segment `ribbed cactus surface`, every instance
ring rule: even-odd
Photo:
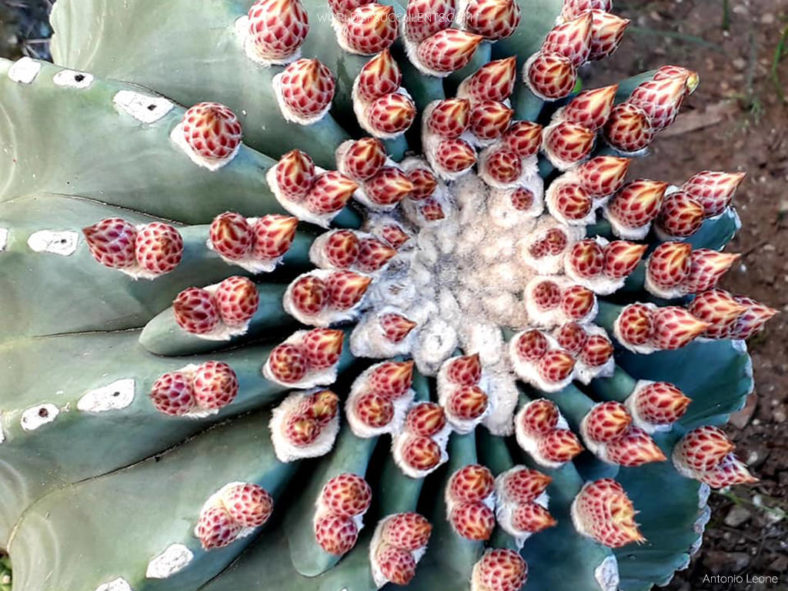
[[[609,0],[167,0],[59,0],[52,15],[54,65],[25,58],[0,64],[0,400],[0,547],[8,551],[13,572],[0,562],[0,588],[16,591],[268,590],[369,591],[386,586],[428,591],[644,590],[668,581],[699,546],[708,515],[708,490],[754,481],[720,427],[754,387],[745,342],[776,311],[716,286],[738,257],[723,251],[740,225],[731,200],[744,175],[707,169],[680,183],[627,177],[630,159],[644,154],[700,82],[694,72],[672,64],[604,88],[584,88],[582,73],[615,51],[629,22],[615,15]]]

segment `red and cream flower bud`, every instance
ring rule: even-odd
[[[608,143],[619,151],[626,153],[636,153],[648,147],[653,140],[655,131],[647,114],[643,109],[629,102],[625,102],[614,106],[609,119],[604,128],[604,135]]]
[[[396,62],[391,55],[389,49],[385,49],[366,63],[361,70],[357,78],[356,89],[360,99],[370,102],[385,95],[396,92],[401,85],[402,77],[400,69]]]
[[[646,286],[658,294],[672,289],[682,284],[689,274],[691,262],[690,256],[692,248],[689,243],[681,242],[666,242],[659,245],[652,253],[647,262],[647,269]]]
[[[446,362],[445,374],[447,379],[454,384],[465,386],[470,386],[478,384],[482,375],[482,368],[479,354],[471,354],[473,355],[462,356],[451,359]]]
[[[233,156],[240,145],[242,137],[242,129],[237,117],[228,107],[216,102],[203,102],[190,107],[184,114],[182,121],[182,127],[183,139],[192,151],[200,157],[212,163],[229,161]]]
[[[734,339],[747,339],[761,331],[768,320],[778,313],[776,310],[764,305],[749,298],[738,296],[737,300],[747,306],[747,310],[739,316],[731,331],[730,337]]]
[[[747,306],[739,302],[728,292],[717,289],[712,289],[700,293],[693,299],[688,308],[692,315],[701,320],[710,324],[703,335],[708,338],[719,339],[728,337],[739,316],[747,310]]]
[[[407,4],[405,24],[405,35],[408,41],[418,43],[445,29],[449,28],[455,16],[456,9],[454,0],[408,0]]]
[[[645,253],[648,245],[620,240],[617,241],[613,241],[604,247],[604,274],[608,277],[614,279],[620,279],[629,276],[635,269]]]
[[[445,139],[453,139],[457,138],[469,128],[470,122],[471,104],[467,99],[457,98],[438,101],[428,114],[426,125],[428,131],[437,135]]]
[[[563,121],[546,129],[544,135],[544,150],[548,157],[557,167],[564,169],[585,159],[593,148],[596,135],[594,131],[581,125],[565,121]]]
[[[602,59],[611,55],[617,49],[621,42],[625,30],[630,23],[629,19],[622,18],[609,12],[595,9],[591,11],[592,17],[592,29],[590,45],[590,51],[588,59],[594,61]]]
[[[679,191],[666,196],[656,222],[657,227],[663,235],[670,237],[686,237],[690,236],[700,229],[704,218],[704,210],[700,203],[685,192]]]
[[[380,316],[379,321],[386,339],[393,343],[400,343],[406,338],[417,325],[417,323],[400,314],[389,313]]]
[[[690,260],[690,271],[684,285],[688,293],[698,293],[715,287],[720,279],[741,256],[737,254],[730,254],[708,249],[699,249],[691,251]]]
[[[531,362],[536,362],[547,353],[549,346],[547,338],[538,330],[528,330],[517,337],[516,346],[516,354],[521,360]]]
[[[363,272],[373,273],[383,268],[397,252],[395,249],[374,238],[364,238],[359,243],[359,254],[356,263],[358,269]]]
[[[605,451],[608,461],[626,467],[636,467],[649,463],[665,461],[667,458],[651,437],[644,431],[636,427],[631,427],[620,437],[606,444]]]
[[[591,195],[596,198],[606,197],[615,193],[623,187],[626,175],[632,159],[627,158],[608,156],[598,156],[583,163],[576,170],[581,186]]]
[[[359,7],[370,3],[373,0],[328,0],[328,4],[332,14],[338,19],[341,20],[346,17],[355,9]]]
[[[333,366],[338,362],[341,355],[344,339],[344,332],[336,329],[318,328],[309,331],[304,335],[301,348],[306,358],[309,368],[315,370],[319,370],[326,369]]]
[[[255,54],[262,60],[280,62],[296,53],[304,41],[309,30],[307,13],[299,0],[259,0],[250,7],[248,14],[248,32],[250,41]]]
[[[391,93],[378,98],[371,105],[368,111],[368,120],[373,132],[378,135],[385,136],[402,133],[410,127],[416,115],[416,109],[414,103],[408,96],[398,93]]]
[[[564,0],[561,16],[565,19],[572,19],[590,10],[597,10],[609,13],[612,9],[612,0]]]
[[[281,157],[275,168],[275,177],[278,188],[288,200],[300,201],[306,197],[313,185],[315,178],[315,166],[311,158],[305,153],[299,150],[292,150]]]
[[[173,302],[173,310],[176,323],[187,332],[194,334],[204,334],[213,330],[220,322],[219,310],[213,297],[206,289],[191,287],[180,292]]]
[[[223,323],[228,326],[244,326],[249,322],[256,312],[259,304],[259,294],[255,285],[249,278],[238,276],[232,276],[219,283],[214,296],[217,309]]]
[[[536,155],[542,143],[542,126],[536,123],[528,121],[516,121],[511,125],[502,138],[504,143],[507,147],[515,152],[522,158],[527,158]]]
[[[352,142],[342,156],[342,167],[348,175],[355,180],[363,181],[369,179],[375,175],[384,167],[386,160],[386,152],[383,143],[377,138],[366,137]]]
[[[707,217],[718,215],[724,211],[731,203],[734,193],[745,177],[745,173],[731,173],[706,171],[695,174],[680,188],[687,193],[701,204]]]
[[[633,394],[634,400],[631,407],[640,419],[651,425],[671,425],[680,419],[685,413],[691,401],[682,391],[672,384],[665,382],[653,382],[638,390]]]
[[[438,145],[435,156],[436,162],[441,168],[449,173],[457,174],[467,170],[475,164],[476,160],[476,152],[467,142],[461,139],[450,139],[443,141]]]
[[[338,412],[339,398],[335,393],[329,390],[321,390],[307,396],[303,403],[303,415],[315,420],[322,428],[336,417]]]
[[[519,424],[526,434],[533,436],[544,435],[555,429],[559,421],[560,415],[559,411],[555,403],[546,399],[537,399],[525,405],[519,414]]]
[[[660,67],[654,75],[652,79],[658,81],[667,78],[671,78],[680,77],[686,81],[686,94],[689,95],[695,91],[700,82],[699,76],[697,72],[688,69],[680,66],[670,65],[666,65]]]
[[[567,120],[593,130],[597,130],[604,126],[610,116],[618,86],[614,85],[595,89],[582,91],[563,109],[563,117]]]
[[[527,563],[516,551],[508,549],[491,549],[486,551],[480,560],[474,565],[471,585],[472,591],[519,591],[526,582],[528,571]]]
[[[285,255],[293,243],[299,219],[295,217],[275,214],[270,214],[261,217],[256,221],[253,228],[254,238],[254,244],[252,253],[255,258],[263,260],[277,258]]]
[[[629,429],[632,422],[632,418],[624,405],[613,400],[595,405],[583,420],[583,427],[586,437],[597,443],[608,443],[620,437]]]
[[[290,289],[291,300],[295,308],[304,315],[311,316],[319,314],[326,306],[328,302],[328,290],[324,281],[317,277],[312,275],[304,275],[294,281]]]
[[[544,354],[538,361],[538,370],[540,377],[549,383],[558,384],[570,377],[575,365],[575,361],[570,354],[562,350],[551,350]]]
[[[370,390],[391,400],[404,396],[410,388],[412,384],[414,365],[414,361],[395,362],[397,361],[388,361],[376,365],[368,377],[368,383]]]
[[[571,183],[561,183],[551,195],[550,203],[557,213],[569,223],[581,221],[588,217],[592,210],[593,206],[593,199],[579,184]]]
[[[569,319],[575,321],[581,321],[586,319],[593,313],[596,303],[596,297],[593,291],[581,285],[573,285],[563,290],[561,296],[561,309],[564,315]]]
[[[539,455],[549,462],[561,464],[570,461],[583,451],[583,447],[575,434],[568,429],[559,429],[551,430],[540,437],[537,443],[537,448]]]
[[[643,110],[649,118],[654,131],[660,131],[670,125],[675,119],[685,96],[686,84],[686,79],[682,77],[670,77],[662,79],[644,82],[637,86],[627,101]]]
[[[472,0],[466,5],[464,27],[469,31],[480,35],[486,39],[492,41],[503,39],[511,36],[521,21],[521,9],[515,0]]]
[[[364,478],[356,474],[348,473],[342,473],[328,480],[320,492],[320,502],[332,513],[342,517],[353,517],[365,513],[371,504],[372,492],[371,488]]]
[[[555,334],[556,339],[560,347],[564,349],[574,356],[579,355],[588,339],[588,335],[584,329],[578,324],[574,322],[570,322],[561,326]]]
[[[306,355],[302,348],[296,345],[289,343],[282,343],[274,348],[271,352],[268,359],[267,364],[272,376],[280,382],[288,384],[297,383],[305,377],[309,368]]]
[[[196,403],[192,386],[192,380],[185,374],[181,372],[169,372],[160,376],[154,383],[151,389],[150,396],[152,403],[158,411],[171,416],[181,416],[189,413],[194,410]]]
[[[355,263],[359,255],[360,249],[360,240],[352,230],[338,230],[330,233],[323,247],[323,254],[331,265],[338,269],[344,269],[348,268]]]
[[[511,192],[510,201],[513,208],[518,211],[528,211],[533,207],[535,199],[533,192],[523,187],[518,187]],[[545,248],[545,253],[541,255],[548,254],[551,249],[551,245],[555,243],[551,243],[547,237],[541,241]],[[537,255],[535,258],[539,258]]]
[[[501,136],[508,127],[513,115],[513,110],[502,103],[497,101],[484,101],[475,105],[471,111],[470,116],[470,130],[479,140],[491,140],[496,139]]]
[[[433,195],[437,187],[438,183],[437,179],[431,171],[425,168],[416,168],[408,171],[408,177],[413,187],[410,193],[410,199],[417,201],[425,199]]]
[[[591,12],[586,12],[553,28],[548,34],[542,46],[541,51],[548,54],[557,54],[570,60],[574,67],[578,67],[588,61],[591,49],[592,31],[592,16]]]
[[[557,308],[561,303],[562,292],[558,284],[553,281],[547,280],[542,280],[534,288],[532,292],[533,303],[541,310],[546,311]]]
[[[220,409],[230,404],[235,398],[239,389],[239,383],[235,371],[226,363],[214,361],[208,361],[198,366],[194,373],[192,381],[192,388],[194,395],[194,399],[198,406],[204,409]]]
[[[568,96],[574,88],[577,80],[577,73],[575,67],[570,59],[558,54],[541,52],[532,57],[526,64],[524,76],[527,80],[530,88],[538,96],[546,100],[557,100]]]
[[[335,88],[335,82],[330,70],[316,59],[304,59],[298,60],[287,66],[280,75],[281,95],[283,103],[289,112],[300,118],[311,119],[318,117],[328,108],[334,96]]]
[[[488,396],[482,389],[475,385],[462,386],[453,392],[448,399],[447,406],[448,411],[452,416],[464,421],[472,421],[477,419],[485,413],[489,404]]]
[[[508,99],[513,93],[516,76],[516,57],[510,57],[489,62],[484,65],[471,76],[464,81],[463,88],[473,102],[494,101],[502,102]]]
[[[626,346],[639,346],[646,345],[651,339],[655,330],[655,321],[653,312],[646,306],[642,304],[630,304],[623,309],[616,321],[616,337]]]
[[[470,464],[459,469],[451,476],[447,488],[447,493],[450,499],[466,503],[475,503],[482,502],[493,493],[494,485],[494,477],[489,468],[478,464]]]
[[[338,310],[348,310],[356,306],[365,295],[372,280],[370,277],[349,271],[338,271],[331,274],[326,281],[329,305]]]
[[[315,539],[322,549],[328,553],[337,556],[341,556],[347,553],[355,546],[358,536],[358,528],[353,519],[330,513],[317,519],[314,524]]]
[[[364,184],[364,190],[368,198],[375,204],[382,206],[389,206],[394,205],[410,194],[413,189],[413,184],[405,173],[398,168],[392,167],[384,167]]]
[[[722,429],[712,426],[702,426],[687,433],[674,449],[674,458],[682,465],[694,471],[703,472],[711,470],[716,466],[730,453],[734,450],[735,446],[729,439]]]
[[[521,467],[508,471],[501,475],[499,486],[499,493],[505,500],[520,504],[526,504],[531,503],[544,493],[549,485],[552,481],[551,477],[536,470]]]
[[[205,508],[201,512],[195,530],[195,534],[200,541],[204,550],[210,550],[227,546],[236,540],[242,528],[241,524],[235,521],[223,504],[216,504]]]
[[[209,232],[211,248],[227,259],[238,260],[246,257],[251,250],[254,239],[253,229],[243,215],[231,212],[226,212],[215,217],[211,224]]]
[[[306,204],[310,211],[317,214],[331,214],[343,209],[358,187],[358,184],[348,177],[336,171],[329,171],[319,175],[312,186],[306,198]]]
[[[222,492],[222,502],[233,520],[243,527],[259,527],[266,523],[272,514],[274,502],[270,494],[259,485],[251,483],[235,484]]]
[[[342,23],[342,35],[344,44],[349,51],[363,55],[371,55],[376,54],[390,47],[396,39],[398,34],[398,23],[392,6],[375,2],[354,8]]]
[[[424,67],[440,75],[445,75],[465,67],[470,61],[476,49],[483,39],[481,35],[455,29],[444,29],[419,43],[417,50],[418,57]]]
[[[495,516],[492,510],[485,504],[478,502],[472,503],[456,503],[449,513],[449,520],[456,533],[462,537],[474,541],[485,541],[489,539],[495,526]]]
[[[171,225],[159,222],[153,222],[144,226],[137,232],[135,240],[134,255],[139,266],[150,274],[157,276],[168,273],[175,269],[182,259],[183,251],[183,240],[179,232]]]
[[[389,545],[409,552],[417,550],[427,545],[432,531],[432,526],[428,520],[419,513],[398,513],[388,518],[382,528],[381,537],[382,542]]]
[[[373,428],[381,428],[389,425],[394,418],[394,407],[391,400],[374,392],[366,392],[358,397],[355,401],[354,408],[354,412],[361,422],[368,427]]]
[[[417,435],[425,437],[433,437],[445,428],[447,423],[445,412],[441,406],[432,402],[422,402],[413,406],[408,412],[406,419],[406,426],[408,430]]]
[[[506,185],[514,182],[522,175],[522,160],[515,152],[506,148],[497,148],[483,156],[483,170],[490,178],[494,182]]]
[[[386,242],[394,248],[398,249],[407,243],[411,238],[411,236],[397,224],[391,223],[392,224],[387,224],[381,227],[379,236]]]
[[[734,454],[729,454],[716,466],[712,470],[696,475],[697,478],[711,487],[717,489],[742,484],[753,484],[758,482],[758,479],[750,474],[745,464],[738,459]]]
[[[710,327],[709,323],[696,318],[686,309],[679,307],[672,306],[657,309],[654,314],[654,333],[653,338],[654,346],[660,350],[674,350],[685,346],[702,334]]]
[[[419,209],[420,214],[426,222],[434,222],[439,221],[445,218],[445,213],[441,205],[438,201],[429,198],[423,201]]]
[[[612,358],[614,351],[613,345],[609,338],[601,334],[590,335],[584,346],[580,354],[580,360],[588,367],[595,368],[599,368],[603,366]]]
[[[640,543],[646,541],[634,520],[636,512],[623,487],[617,482],[611,479],[603,479],[592,482],[587,482],[572,503],[572,519],[576,529],[581,533],[608,547],[618,548],[633,542]]]
[[[609,218],[623,229],[636,229],[645,227],[656,218],[660,210],[665,192],[668,187],[667,183],[642,179],[627,183],[612,199],[607,206],[607,213]]]
[[[377,551],[376,556],[376,561],[377,565],[385,579],[395,585],[407,585],[415,577],[416,561],[411,553],[395,547],[383,544]]]
[[[512,523],[515,529],[525,532],[532,533],[537,533],[551,527],[555,526],[557,522],[545,507],[535,503],[526,503],[515,508],[512,515]]]
[[[107,218],[91,226],[82,229],[89,249],[92,255],[99,263],[110,268],[124,268],[136,265],[135,250],[135,243],[137,231],[134,225],[120,218]]]

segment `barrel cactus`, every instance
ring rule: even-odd
[[[10,556],[14,591],[263,590],[370,591],[388,585],[420,590],[514,591],[518,589],[639,590],[668,582],[698,548],[708,513],[708,489],[755,481],[720,427],[752,390],[751,363],[744,343],[775,311],[716,286],[738,255],[722,252],[740,224],[731,202],[743,175],[709,169],[679,183],[627,178],[628,166],[676,116],[699,82],[696,73],[672,64],[604,88],[583,88],[580,75],[615,50],[629,21],[613,14],[610,0],[167,0],[58,0],[52,13],[54,65],[26,58],[0,64],[0,302],[5,313],[0,330],[0,545]]]

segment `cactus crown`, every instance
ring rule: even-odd
[[[699,82],[694,72],[672,65],[602,88],[583,89],[578,71],[614,52],[629,21],[613,14],[610,0],[414,0],[379,3],[363,0],[153,1],[58,0],[53,14],[55,66],[28,59],[0,63],[0,262],[2,307],[13,311],[0,328],[0,487],[0,545],[12,556],[15,591],[89,589],[100,591],[264,589],[374,589],[390,584],[416,589],[515,591],[521,588],[634,591],[665,583],[701,541],[707,489],[754,481],[717,424],[742,404],[753,385],[744,340],[761,330],[775,310],[716,287],[738,255],[721,252],[739,225],[731,200],[744,175],[703,170],[678,187],[659,180],[627,178],[628,166],[674,118]]]

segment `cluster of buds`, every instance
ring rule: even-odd
[[[635,467],[648,463],[665,461],[666,457],[651,437],[645,430],[633,425],[633,419],[625,405],[615,401],[608,401],[597,404],[587,413],[582,422],[580,431],[587,448],[599,458],[606,462],[627,467]]]
[[[367,438],[389,433],[399,433],[407,411],[416,393],[411,389],[413,375],[414,361],[386,361],[371,366],[355,379],[351,387],[351,391],[346,402],[346,417],[353,433],[358,437]]]
[[[635,520],[636,511],[622,486],[613,479],[605,478],[585,484],[572,503],[571,512],[573,522],[578,532],[610,548],[619,548],[630,543],[643,543],[645,539],[639,530]]]
[[[525,64],[523,77],[533,93],[543,100],[556,100],[569,96],[576,85],[578,68],[590,60],[600,60],[612,54],[620,44],[624,31],[630,22],[607,11],[608,7],[598,8],[594,2],[579,2],[577,6],[570,9],[565,8],[562,15],[563,22],[554,27],[548,34],[539,52],[535,53]]]
[[[645,289],[656,296],[666,299],[680,297],[687,294],[695,294],[715,287],[722,276],[740,257],[736,254],[728,254],[709,249],[693,249],[688,242],[663,242],[651,254],[646,263]]]
[[[121,271],[135,278],[154,279],[175,269],[182,259],[183,251],[183,241],[179,232],[171,225],[160,222],[154,222],[137,226],[121,218],[106,218],[91,226],[82,229],[90,252],[95,259],[104,266]]]
[[[448,422],[443,408],[437,404],[430,402],[418,402],[409,409],[405,418],[404,427],[394,438],[392,448],[395,461],[402,471],[411,478],[423,478],[434,471],[449,459],[446,450],[447,442],[452,429]]]
[[[240,266],[251,272],[269,272],[273,270],[292,245],[299,220],[295,217],[273,214],[265,215],[258,218],[247,218],[235,212],[225,212],[215,217],[210,226],[208,243],[208,247],[215,252],[227,263]]]
[[[462,98],[454,98],[431,102],[425,109],[422,127],[422,142],[425,155],[432,168],[444,179],[453,180],[468,172],[476,162],[476,151],[469,141],[470,114],[471,110],[470,101]]]
[[[424,516],[413,512],[394,514],[386,517],[378,523],[370,545],[370,560],[373,579],[378,588],[390,583],[403,586],[408,584],[414,578],[417,564],[423,556],[432,531],[432,525]]]
[[[330,109],[335,92],[336,84],[331,71],[317,59],[301,58],[290,64],[280,73],[273,78],[273,87],[282,116],[288,121],[302,125],[310,125],[322,119]]]
[[[516,466],[496,477],[495,488],[497,505],[496,514],[501,527],[508,533],[513,536],[520,548],[528,537],[556,524],[555,520],[548,511],[549,498],[546,490],[552,479],[548,476],[538,471],[521,466]]]
[[[369,508],[372,500],[372,492],[370,486],[361,476],[350,473],[342,473],[328,480],[322,489],[318,498],[313,523],[315,539],[324,551],[335,556],[342,556],[351,550],[356,544],[359,533],[363,527],[363,517]]]
[[[408,199],[403,202],[402,212],[407,220],[418,227],[422,227],[439,222],[445,218],[447,213],[451,208],[451,201],[445,184],[439,180],[428,163],[420,157],[406,157],[401,164],[414,187]]]
[[[490,470],[486,467],[476,464],[472,464],[462,467],[451,475],[445,490],[445,498],[447,518],[455,532],[462,537],[474,541],[487,541],[492,534],[496,522],[495,507],[496,502],[495,493],[495,480]]]
[[[666,382],[656,382],[639,380],[625,402],[626,406],[632,419],[632,424],[647,433],[669,430],[685,413],[691,401],[681,390],[674,385]]]
[[[326,227],[337,213],[343,209],[359,186],[354,180],[337,171],[325,171],[317,167],[307,154],[299,150],[292,150],[281,157],[277,164],[266,173],[266,181],[279,202],[287,211],[302,220]]]
[[[479,561],[474,565],[471,582],[471,591],[519,591],[526,583],[528,571],[527,564],[518,552],[510,549],[502,549],[497,548],[486,550]]]
[[[555,329],[553,335],[559,346],[575,358],[574,377],[583,383],[588,384],[594,377],[612,376],[615,366],[613,357],[614,347],[606,332],[600,327],[593,325],[581,325],[575,322],[569,322]]]
[[[638,85],[627,100],[615,106],[604,129],[604,137],[611,146],[623,153],[635,154],[647,148],[652,141],[655,134],[671,124],[675,119],[686,98],[696,89],[699,82],[697,73],[678,66],[663,66],[656,73],[653,78]]]
[[[210,550],[225,547],[240,538],[250,535],[254,530],[267,522],[273,511],[273,499],[267,491],[256,483],[229,483],[208,499],[202,508],[194,532],[195,536],[200,540],[203,549]]]
[[[554,403],[546,399],[536,399],[524,405],[517,414],[515,418],[515,431],[518,445],[530,455],[539,465],[549,468],[558,468],[578,455],[584,449],[577,437],[568,427],[567,423]]]
[[[758,480],[750,474],[745,465],[733,453],[735,446],[721,429],[711,426],[704,426],[695,429],[686,434],[674,448],[672,458],[675,468],[684,476],[698,480],[716,489],[723,488],[739,484],[752,484]]]
[[[553,392],[561,390],[573,380],[576,360],[568,351],[562,348],[554,337],[536,329],[529,329],[516,334],[509,342],[508,353],[513,370],[520,379],[545,392]]]
[[[622,287],[627,277],[634,272],[646,250],[648,245],[620,240],[609,241],[601,237],[590,239],[585,239],[574,243],[564,259],[564,268],[567,275],[578,284],[591,289],[595,294],[608,295],[615,292]]]
[[[181,122],[174,128],[171,137],[176,145],[180,147],[195,164],[213,171],[227,165],[235,156],[240,149],[242,137],[242,127],[235,113],[226,106],[215,102],[203,102],[194,105],[185,112]]]
[[[268,65],[289,63],[298,57],[302,45],[309,31],[308,15],[300,0],[258,0],[249,9],[246,21],[247,34],[245,46],[246,52],[252,59]]]
[[[685,346],[704,333],[710,324],[697,318],[687,309],[676,306],[661,307],[648,303],[635,303],[624,307],[614,323],[613,331],[616,338],[621,345],[635,353],[648,354],[661,350],[674,350]]]
[[[207,286],[203,288],[191,287],[180,292],[173,301],[172,307],[176,323],[187,332],[205,339],[216,340],[227,340],[233,336],[242,335],[247,331],[250,321],[257,311],[261,299],[255,283],[245,276],[231,276],[217,284]]]
[[[710,289],[697,295],[688,306],[689,311],[697,318],[709,324],[702,336],[711,339],[747,339],[759,332],[770,318],[775,315],[777,311],[749,298],[741,296],[734,296],[726,291],[718,289]]]
[[[590,289],[575,283],[566,277],[558,276],[547,277],[541,276],[536,276],[529,281],[524,290],[525,308],[532,326],[543,328],[549,328],[569,322],[587,323],[593,320],[597,313],[598,309],[595,293]]]
[[[337,364],[341,356],[344,339],[344,334],[341,330],[318,328],[318,329],[297,331],[282,343],[273,348],[263,367],[263,374],[266,379],[287,387],[308,388],[321,385],[326,386],[331,384],[336,380]]]
[[[285,311],[304,324],[323,327],[346,320],[355,318],[372,280],[370,276],[350,271],[315,270],[301,275],[292,281],[285,292],[283,303]]]
[[[232,368],[224,362],[209,361],[198,365],[190,364],[178,370],[161,375],[152,386],[150,394],[151,402],[159,412],[172,416],[202,416],[215,413],[232,402],[238,393],[239,383],[236,374]]]
[[[408,175],[397,165],[387,159],[383,144],[379,139],[367,137],[359,140],[349,140],[340,145],[337,151],[337,161],[339,170],[358,183],[360,188],[354,193],[355,199],[373,211],[389,211],[396,207],[403,199],[411,194],[415,187]]]
[[[399,67],[387,48],[366,63],[361,70],[354,83],[352,92],[353,108],[360,126],[369,133],[377,138],[390,139],[399,136],[411,126],[416,115],[416,106],[408,93],[402,86],[402,75]],[[365,180],[373,175],[364,167],[359,170],[363,175],[357,178]],[[364,154],[350,155],[359,162],[364,162],[358,157]],[[376,160],[370,160],[366,166],[374,165]],[[372,149],[367,147],[367,151]]]
[[[333,230],[317,237],[310,248],[310,260],[318,267],[324,269],[350,271],[361,273],[374,274],[384,269],[388,263],[397,253],[396,249],[369,234],[353,230]]]
[[[332,25],[335,31],[339,45],[346,51],[359,55],[372,55],[377,54],[389,48],[398,37],[399,25],[392,6],[378,3],[371,0],[329,0],[328,4],[332,14]]]
[[[273,409],[272,416],[269,426],[276,456],[282,462],[290,462],[301,459],[322,456],[329,452],[335,441],[339,428],[339,398],[334,392],[324,389],[315,389],[310,391],[300,391],[292,393]]]
[[[445,410],[449,421],[454,429],[460,433],[470,433],[491,411],[491,404],[487,393],[483,387],[487,382],[484,376],[479,354],[449,358],[440,367],[437,378],[439,402]]]
[[[576,238],[572,229],[555,224],[547,224],[530,233],[521,243],[521,257],[525,263],[534,268],[536,272],[542,275],[551,275],[560,273],[562,269],[564,258],[572,238]]]

